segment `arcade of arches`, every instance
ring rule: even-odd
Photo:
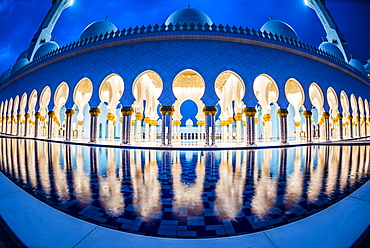
[[[224,71],[215,79],[214,90],[219,100],[216,106],[206,106],[202,100],[206,87],[205,82],[200,74],[193,70],[188,69],[179,73],[173,80],[172,89],[175,100],[171,106],[163,106],[159,100],[163,90],[162,78],[155,71],[146,71],[137,76],[132,86],[132,93],[135,99],[131,106],[122,106],[120,100],[124,95],[125,81],[117,74],[108,75],[101,83],[98,91],[100,103],[97,108],[91,108],[89,103],[93,95],[93,84],[89,78],[82,78],[73,89],[64,81],[58,86],[53,95],[50,87],[46,86],[39,94],[36,90],[1,102],[0,130],[3,134],[70,141],[87,141],[91,142],[102,141],[136,145],[145,144],[166,146],[192,144],[204,146],[229,145],[254,145],[258,142],[279,142],[286,145],[289,141],[311,143],[314,139],[323,141],[338,140],[369,136],[370,130],[369,101],[341,91],[338,98],[335,88],[329,87],[325,94],[317,83],[312,83],[307,90],[307,97],[301,84],[294,77],[285,82],[285,92],[280,92],[276,82],[269,75],[263,74],[256,77],[253,84],[256,106],[246,106],[243,100],[246,93],[246,87],[241,77],[232,71]],[[278,104],[280,94],[285,94],[289,104],[288,109],[281,109]],[[70,90],[73,90],[73,108],[65,109]],[[306,97],[310,100],[311,106],[304,106]],[[325,110],[325,96],[329,109]],[[186,113],[190,107],[191,117]]]

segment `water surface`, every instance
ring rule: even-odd
[[[32,140],[0,138],[0,168],[3,173],[23,189],[44,202],[59,210],[76,217],[99,225],[123,231],[145,235],[165,237],[209,238],[236,235],[255,232],[283,225],[298,220],[315,213],[342,199],[366,182],[370,177],[369,167],[370,146],[315,146],[252,150],[196,151],[176,151],[125,149],[83,146]]]

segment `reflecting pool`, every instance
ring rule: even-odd
[[[237,235],[259,231],[283,225],[301,219],[319,211],[342,199],[369,180],[370,146],[359,145],[347,146],[319,146],[250,150],[184,151],[125,149],[83,146],[51,142],[6,138],[0,138],[0,169],[9,178],[23,189],[42,201],[61,211],[81,219],[103,226],[127,232],[153,236],[166,237],[208,238]]]

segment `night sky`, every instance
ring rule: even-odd
[[[315,12],[304,4],[304,0],[238,0],[226,1],[214,0],[210,1],[198,0],[176,0],[172,1],[156,0],[145,0],[141,1],[135,0],[75,0],[74,5],[64,10],[53,32],[57,42],[60,46],[78,40],[80,34],[87,25],[96,20],[102,20],[109,16],[109,20],[115,24],[119,29],[157,23],[162,24],[172,12],[190,5],[203,11],[218,25],[219,23],[259,29],[271,16],[275,19],[287,22],[294,28],[302,41],[317,46],[321,43],[321,37],[326,36],[323,28]],[[52,0],[0,0],[0,74],[15,63],[16,59],[21,52],[28,48],[29,44],[51,5]],[[370,0],[327,0],[327,6],[348,42],[353,57],[359,59],[364,65],[370,57]]]

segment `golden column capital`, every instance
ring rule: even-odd
[[[205,125],[205,121],[197,121],[197,125],[200,126],[204,126]]]
[[[278,109],[277,111],[277,115],[281,118],[286,118],[287,117],[289,113],[287,109]]]
[[[142,121],[143,117],[143,114],[139,112],[135,114],[135,116],[136,120],[141,121]]]
[[[270,114],[266,114],[262,117],[265,123],[266,122],[267,122],[271,120],[271,115]]]
[[[330,113],[328,112],[324,112],[323,114],[323,118],[327,120],[329,119],[330,115]]]
[[[246,116],[247,117],[253,117],[255,116],[257,112],[255,108],[256,107],[245,107],[244,109],[244,113]]]
[[[30,118],[30,114],[28,113],[25,114],[25,119],[29,119]],[[7,116],[7,118],[8,118],[8,117]]]
[[[353,118],[353,116],[352,115],[348,115],[347,118],[348,120],[352,120]]]
[[[90,108],[89,112],[92,118],[93,117],[98,117],[100,114],[100,109],[98,108]]]
[[[237,113],[236,115],[235,113],[234,119],[237,121],[241,121],[243,116],[242,113]]]
[[[206,106],[203,109],[203,113],[207,116],[211,116],[209,115],[215,116],[218,111],[218,109],[214,106]]]
[[[49,117],[53,118],[55,116],[55,112],[53,111],[49,111],[48,114]]]
[[[312,116],[312,112],[307,110],[303,112],[303,113],[304,118],[308,119],[306,118],[311,118]]]
[[[109,121],[114,121],[115,119],[115,115],[112,113],[108,113],[107,116],[106,116]]]
[[[35,114],[35,118],[38,119],[41,117],[41,113],[40,112],[36,112]]]
[[[339,120],[342,120],[343,119],[343,115],[342,114],[338,114],[336,118]]]
[[[68,111],[67,109],[65,113],[67,117],[73,117],[73,116],[75,112],[73,109],[69,109]]]
[[[125,116],[131,116],[134,112],[134,108],[132,107],[122,107],[121,110],[122,115]]]

